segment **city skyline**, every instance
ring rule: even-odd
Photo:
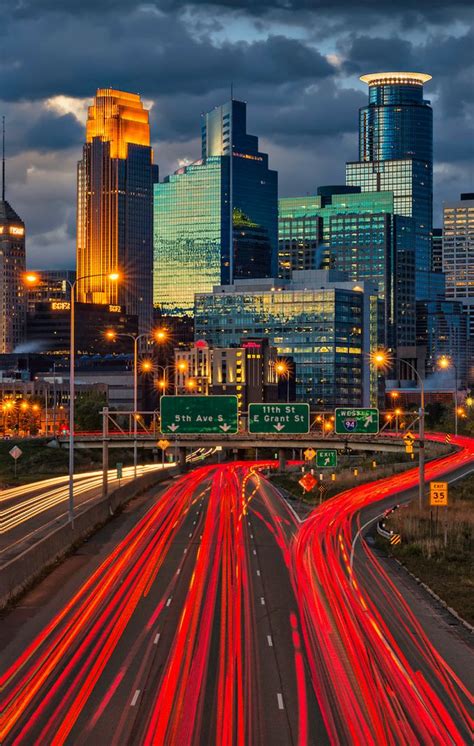
[[[32,11],[26,18],[14,9],[10,11],[9,28],[14,47],[5,39],[6,68],[0,75],[4,99],[0,105],[7,118],[8,196],[28,226],[28,258],[30,266],[73,266],[75,225],[75,168],[84,134],[85,111],[97,87],[107,85],[140,93],[150,113],[152,146],[162,174],[171,173],[185,161],[198,160],[200,148],[196,134],[200,113],[227,100],[232,79],[235,95],[249,103],[249,131],[259,132],[262,150],[269,153],[273,167],[280,173],[280,197],[314,192],[319,183],[343,183],[344,162],[357,159],[357,109],[366,102],[366,86],[358,81],[358,75],[384,69],[418,69],[434,76],[425,91],[434,108],[435,226],[441,225],[442,200],[455,199],[459,191],[473,191],[469,133],[471,110],[469,91],[470,10],[461,3],[456,14],[446,9],[408,11],[402,4],[396,14],[363,6],[355,19],[341,2],[331,9],[331,24],[323,8],[308,10],[305,3],[290,3],[291,25],[285,9],[272,10],[263,3],[249,9],[236,3],[226,8],[218,4],[220,23],[212,22],[212,6],[160,4],[157,11],[129,4],[118,19],[98,2],[96,11],[56,9],[52,3],[39,16]],[[91,44],[86,65],[76,63],[81,58],[80,39],[97,33],[109,21],[114,29],[105,48]],[[28,45],[28,33],[44,37],[44,58],[39,65]],[[41,85],[30,86],[24,73],[33,64],[41,77]],[[61,42],[50,39],[59,18],[64,21]],[[141,54],[123,54],[135,40]],[[177,55],[185,37],[187,55]],[[52,58],[61,53],[64,61],[59,67]]]

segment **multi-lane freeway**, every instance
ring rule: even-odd
[[[364,744],[469,744],[468,686],[444,661],[373,554],[361,541],[350,568],[350,554],[356,530],[371,512],[394,503],[416,484],[416,470],[356,488],[326,502],[302,525],[274,487],[260,475],[259,464],[236,463],[201,467],[173,482],[143,515],[129,518],[119,534],[109,532],[97,557],[67,577],[37,615],[24,617],[21,629],[14,628],[16,609],[4,621],[11,638],[4,646],[0,678],[1,744],[134,744]],[[429,464],[428,479],[467,468],[474,459],[474,443],[458,438],[459,452]]]

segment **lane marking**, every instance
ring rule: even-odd
[[[189,538],[192,538],[192,535],[194,534],[190,533],[189,534]]]
[[[181,568],[178,568],[176,574],[177,574],[179,575],[181,571]]]
[[[160,633],[157,633],[154,639],[154,643],[152,644],[156,645],[158,644],[160,637]]]
[[[185,554],[187,552],[187,548],[185,548],[183,553]]]
[[[281,710],[285,709],[284,708],[283,698],[281,693],[278,692],[277,694],[278,708]]]
[[[253,554],[256,555],[257,553],[255,549],[253,549]]]
[[[261,597],[260,600],[261,601],[261,605],[265,605],[265,601],[264,597]]]
[[[169,607],[171,603],[172,599],[172,597],[168,598],[168,599],[166,603],[166,606]]]
[[[135,692],[135,693],[130,704],[133,708],[135,706],[139,696],[140,692],[140,691],[138,688]]]
[[[273,647],[273,643],[271,635],[267,635],[267,640],[269,647]]]
[[[253,534],[250,534],[250,538],[253,539],[254,538]]]
[[[257,570],[256,572],[257,576],[259,576],[260,578],[261,572],[260,574],[260,570]]]

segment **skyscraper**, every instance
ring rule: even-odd
[[[149,112],[144,108],[139,95],[111,89],[98,89],[94,102],[89,108],[83,157],[78,166],[77,237],[77,277],[92,276],[78,283],[78,298],[81,302],[108,304],[121,307],[128,314],[138,315],[140,331],[148,331],[152,321],[153,221],[153,185],[158,179],[158,169],[153,163],[153,153],[150,143]],[[118,268],[124,273],[123,283],[111,283],[106,276]]]
[[[26,293],[22,279],[22,275],[25,270],[25,224],[5,199],[5,129],[3,121],[2,187],[2,191],[0,203],[0,353],[10,353],[24,340],[26,320]]]
[[[202,116],[202,159],[179,169],[155,187],[154,210],[154,304],[161,307],[165,314],[193,314],[195,292],[211,292],[213,285],[230,282],[238,277],[268,277],[276,270],[277,254],[277,173],[268,168],[268,156],[258,150],[258,138],[246,132],[246,103],[232,100]]]
[[[443,294],[443,278],[441,274],[432,272],[431,251],[433,171],[432,152],[432,109],[429,101],[423,98],[423,85],[431,79],[431,75],[407,72],[388,72],[365,75],[360,79],[369,85],[369,104],[359,110],[359,161],[346,164],[346,180],[348,185],[360,186],[363,191],[391,190],[394,195],[394,210],[396,214],[414,218],[415,224],[416,300],[433,299]]]
[[[468,315],[468,335],[474,338],[474,193],[463,193],[458,201],[446,202],[443,207],[443,228],[442,269],[446,277],[446,298],[458,300],[462,302]]]

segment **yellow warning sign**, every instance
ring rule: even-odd
[[[310,448],[309,448],[304,451],[304,455],[305,459],[309,461],[314,459],[316,455],[316,451],[314,449]]]
[[[430,506],[448,506],[448,482],[430,482]]]

